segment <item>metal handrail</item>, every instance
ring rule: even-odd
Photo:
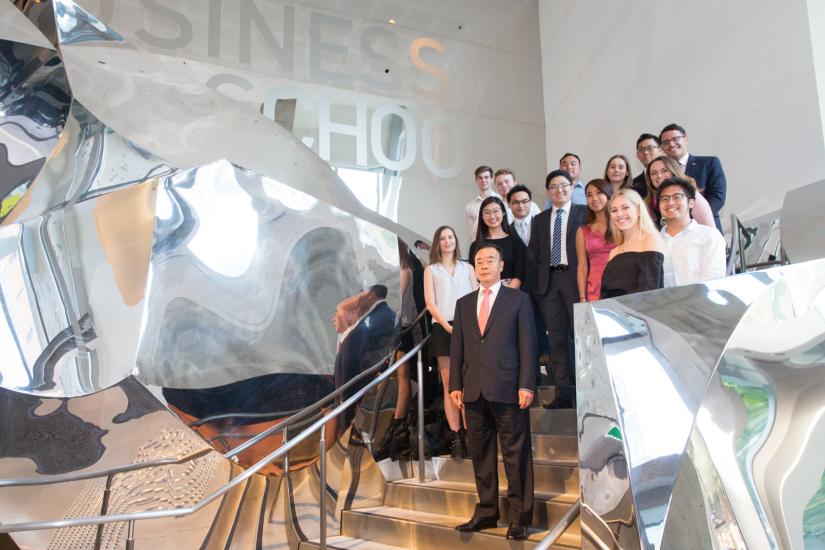
[[[731,214],[731,235],[730,254],[727,261],[726,272],[726,276],[734,275],[736,268],[736,260],[739,253],[740,233],[740,225],[736,214]]]
[[[225,458],[232,458],[266,438],[276,433],[286,430],[295,421],[306,416],[311,412],[315,412],[327,402],[341,395],[350,388],[379,370],[396,354],[400,347],[396,345],[391,352],[370,368],[360,373],[339,388],[298,412],[258,434],[254,437],[225,454]],[[405,329],[399,333],[399,338],[420,322],[428,310],[423,309],[412,323]]]
[[[40,478],[0,479],[0,488],[44,485],[77,481],[140,470],[153,467],[172,465],[179,465],[201,457],[213,451],[213,448],[203,448],[178,458],[164,458],[114,467],[103,470],[69,474],[58,475]]]
[[[580,497],[555,524],[535,547],[535,550],[549,550],[558,539],[570,526],[580,514],[581,502]]]
[[[429,338],[429,334],[412,349],[371,382],[359,390],[339,406],[332,409],[330,413],[277,449],[268,454],[225,484],[189,507],[150,511],[131,512],[109,515],[90,516],[58,520],[50,520],[4,524],[0,524],[0,533],[40,530],[103,524],[108,523],[129,522],[129,531],[133,532],[133,521],[189,516],[197,512],[218,498],[229,492],[263,468],[287,453],[317,431],[325,429],[327,423],[333,420],[359,401],[373,387],[390,377],[399,367],[418,352],[419,358],[419,369],[422,369],[421,350]],[[322,530],[325,539],[326,522],[324,517],[321,522]],[[321,453],[321,458],[324,469],[326,458],[325,453]],[[419,437],[419,445],[423,447],[423,438]],[[423,472],[423,463],[421,459],[419,471]],[[423,430],[423,424],[419,424],[419,431]],[[423,400],[423,396],[419,396],[419,403]],[[322,510],[326,504],[322,504]],[[420,416],[424,413],[419,411]]]
[[[187,456],[180,459],[174,459],[166,458],[114,467],[102,470],[91,472],[66,474],[41,478],[18,478],[0,479],[0,488],[7,487],[46,485],[78,481],[161,466],[182,464],[209,453],[212,449],[204,449],[202,453]],[[230,459],[238,454],[251,447],[273,434],[286,429],[296,420],[307,416],[309,412],[316,412],[326,402],[341,394],[364,378],[380,369],[398,350],[399,346],[395,346],[393,350],[377,363],[359,374],[342,386],[311,405],[300,410],[276,425],[254,436],[248,441],[224,454],[224,458]],[[199,420],[189,425],[191,428],[209,420],[237,416],[244,417],[247,413],[234,414],[230,413]],[[428,310],[424,309],[410,326],[399,333],[399,338],[413,328],[424,316]]]

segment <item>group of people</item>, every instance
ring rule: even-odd
[[[680,125],[670,123],[657,136],[646,132],[637,138],[636,153],[645,171],[634,179],[626,156],[614,155],[607,162],[603,176],[582,184],[580,156],[567,152],[544,180],[548,199],[542,212],[528,187],[519,184],[512,170],[481,166],[474,172],[479,194],[465,209],[470,234],[475,237],[469,248],[468,262],[463,261],[455,229],[445,225],[436,229],[424,278],[424,298],[434,324],[429,348],[437,360],[445,391],[444,408],[451,431],[451,455],[472,457],[479,499],[473,518],[456,529],[474,531],[496,526],[499,517],[496,435],[500,441],[507,479],[510,520],[507,538],[525,539],[532,514],[533,488],[529,408],[534,398],[539,364],[551,364],[555,375],[556,397],[546,408],[570,408],[575,390],[573,322],[573,304],[665,287],[693,283],[724,276],[726,268],[726,246],[718,216],[725,200],[726,182],[719,158],[689,155],[687,133]]]

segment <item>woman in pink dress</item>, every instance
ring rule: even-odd
[[[576,247],[578,262],[577,278],[580,302],[594,301],[600,298],[602,273],[608,261],[610,252],[616,246],[612,241],[609,225],[610,221],[607,212],[607,206],[613,194],[613,187],[610,182],[604,179],[595,179],[588,182],[585,188],[588,209],[586,221],[577,231],[576,238]]]

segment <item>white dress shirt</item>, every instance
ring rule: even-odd
[[[690,224],[675,236],[670,236],[664,226],[661,231],[665,250],[663,267],[664,275],[664,287],[670,287],[695,283],[725,276],[726,270],[726,242],[722,236],[716,228],[699,224],[695,220],[691,220]]]
[[[569,265],[567,254],[567,248],[566,243],[567,235],[567,231],[571,209],[572,201],[569,201],[559,209],[554,206],[551,214],[550,227],[550,241],[551,251],[552,253],[553,234],[556,218],[560,209],[564,212],[562,221],[561,236],[561,254],[560,265]]]
[[[520,220],[516,219],[513,223],[515,229],[520,238],[526,246],[529,242],[531,233],[531,222],[534,215],[530,215]]]
[[[501,281],[499,281],[490,287],[491,293],[489,297],[489,302],[490,312],[491,312],[497,295],[501,287]],[[484,294],[484,287],[481,285],[478,291],[477,302],[477,319],[480,313]],[[489,322],[489,316],[488,318],[488,324]]]
[[[467,221],[470,234],[470,239],[471,241],[475,240],[477,229],[479,211],[481,204],[487,197],[481,197],[479,194],[477,197],[468,203],[465,207],[465,214]],[[499,194],[495,192],[491,192],[490,196],[501,198]]]

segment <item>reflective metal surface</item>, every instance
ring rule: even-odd
[[[825,544],[821,482],[825,463],[820,443],[825,405],[825,261],[821,260],[677,288],[650,292],[576,306],[578,369],[578,413],[583,523],[604,543],[618,542],[624,548],[681,548],[686,536],[699,547],[728,548],[807,548]]]
[[[825,257],[825,245],[821,236],[823,232],[823,218],[818,208],[825,203],[825,179],[793,190],[786,194],[780,215],[782,228],[781,233],[783,248],[790,261],[794,263]]]
[[[139,460],[157,460],[153,441],[170,430],[204,446],[187,424],[223,453],[315,401],[391,351],[401,318],[400,249],[420,237],[363,208],[328,166],[278,125],[195,82],[185,66],[127,45],[119,34],[70,1],[56,0],[28,5],[23,20],[11,4],[2,3],[0,143],[5,149],[0,227],[0,390],[5,400],[0,423],[0,478],[12,484],[31,475],[62,476],[128,466],[134,458],[134,437],[154,449]],[[158,495],[157,509],[189,505],[218,475],[185,463],[144,473],[119,472],[117,490],[140,501],[145,491]],[[0,488],[0,523],[100,513],[101,480],[58,485],[81,500],[55,498],[44,510],[9,505],[20,498],[36,504],[52,486]],[[283,442],[274,436],[235,458],[242,467],[256,461]],[[100,403],[126,384],[139,396],[114,413]],[[318,458],[317,442],[293,451],[292,468],[303,468]],[[197,482],[199,489],[156,486],[165,470]],[[349,319],[339,305],[378,291],[380,295]],[[96,532],[109,548],[124,543],[120,527]],[[51,541],[53,547],[75,547],[91,535],[86,531]],[[91,402],[106,419],[87,420],[73,410]],[[140,404],[147,405],[166,425],[144,425]],[[227,462],[210,452],[210,468],[221,468],[225,480]],[[127,495],[110,513],[134,512]],[[40,47],[32,23],[58,50]],[[45,547],[44,539],[33,536],[32,547]],[[8,20],[22,24],[10,31]]]

